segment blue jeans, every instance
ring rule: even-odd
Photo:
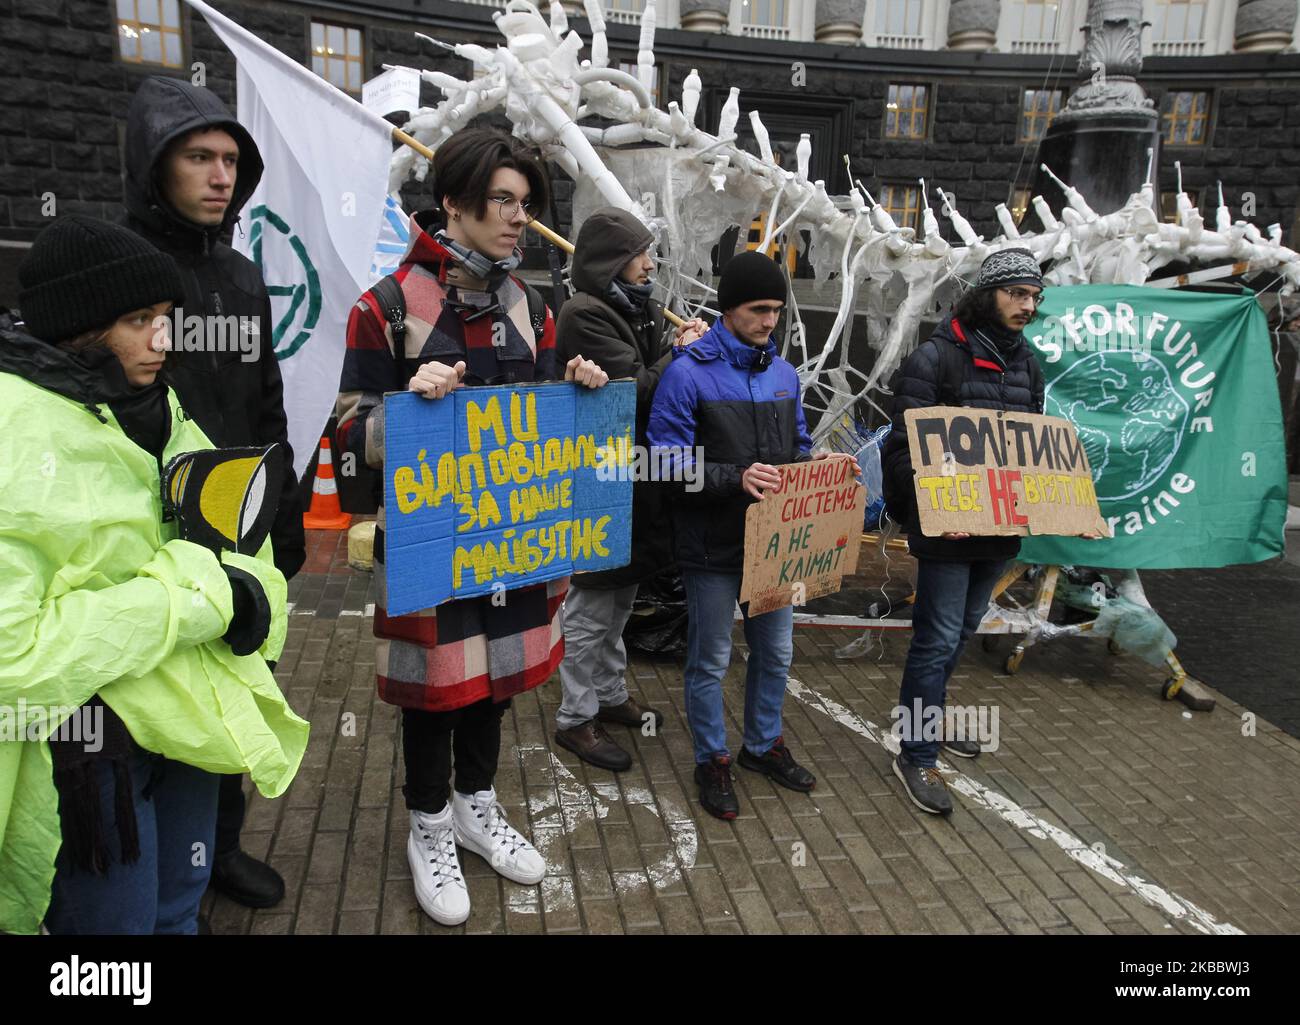
[[[214,848],[219,776],[180,762],[163,760],[160,777],[147,800],[143,795],[158,757],[136,748],[130,762],[140,856],[133,864],[122,865],[114,804],[114,779],[110,763],[98,762],[101,820],[112,861],[104,876],[73,867],[64,848],[58,855],[50,905],[44,924],[55,935],[158,934],[196,934],[199,903],[208,885]]]
[[[685,706],[698,764],[707,762],[715,755],[729,755],[721,684],[730,663],[734,609],[740,592],[741,575],[688,571],[683,573],[688,613],[687,650],[685,673]],[[746,673],[743,744],[752,754],[761,755],[768,751],[782,734],[782,708],[792,654],[793,607],[787,607],[757,616],[744,615],[744,633],[750,652]]]
[[[916,599],[912,618],[913,632],[902,679],[899,703],[909,713],[911,730],[904,730],[899,742],[909,760],[922,767],[934,767],[941,741],[920,739],[923,721],[917,721],[916,702],[925,710],[944,707],[947,684],[970,636],[974,633],[987,610],[992,590],[1007,564],[1003,560],[963,562],[950,562],[919,558]]]

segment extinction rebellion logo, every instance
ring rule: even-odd
[[[1173,513],[1198,484],[1187,472],[1171,472],[1187,434],[1214,431],[1210,411],[1216,374],[1199,355],[1197,342],[1181,322],[1157,311],[1137,317],[1131,305],[1117,302],[1068,308],[1060,315],[1049,315],[1030,329],[1030,340],[1043,356],[1046,373],[1045,413],[1071,420],[1087,453],[1098,498],[1113,534],[1135,535]],[[1055,367],[1066,353],[1075,354],[1060,371]]]
[[[281,361],[289,358],[308,341],[319,320],[322,306],[322,293],[318,275],[302,240],[279,215],[264,205],[257,205],[251,212],[250,249],[253,261],[263,273],[271,299],[275,321],[273,336],[274,354]]]

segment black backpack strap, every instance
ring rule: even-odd
[[[970,360],[969,352],[960,345],[945,339],[937,341],[940,369],[938,384],[937,404],[945,406],[962,406],[961,389],[965,379],[966,367]]]
[[[544,332],[547,314],[545,299],[539,291],[526,281],[520,281],[526,293],[530,323],[533,329],[536,341],[540,342]]]
[[[404,340],[406,332],[406,302],[404,292],[396,276],[391,274],[381,279],[370,290],[378,303],[381,313],[390,326],[394,345],[394,355],[397,365],[399,381],[398,388],[403,389],[408,385],[407,362]]]

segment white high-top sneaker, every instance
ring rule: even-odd
[[[410,810],[411,831],[408,836],[407,851],[417,899],[421,907],[440,925],[457,925],[466,921],[470,913],[469,894],[461,872],[455,847],[454,814],[452,806],[450,802],[438,815]]]
[[[454,791],[452,801],[455,837],[458,844],[479,854],[502,876],[525,885],[540,883],[545,874],[545,862],[533,846],[508,824],[502,807],[497,801],[494,788],[467,796]]]

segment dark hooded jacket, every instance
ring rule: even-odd
[[[265,167],[251,135],[235,120],[215,93],[173,78],[152,77],[142,82],[129,108],[126,136],[125,224],[176,260],[185,289],[184,315],[257,317],[262,343],[257,360],[247,361],[237,347],[222,353],[215,344],[200,351],[184,351],[179,344],[168,356],[164,373],[188,413],[217,448],[281,443],[290,467],[294,457],[288,441],[281,374],[271,341],[274,322],[268,294],[258,267],[223,241],[235,226],[240,211],[260,180]],[[192,131],[221,128],[235,139],[240,152],[233,196],[222,225],[200,226],[180,216],[165,200],[159,186],[160,160],[171,143]],[[302,506],[296,478],[287,472],[271,537],[276,565],[287,578],[297,572],[305,558]]]
[[[893,426],[882,454],[885,498],[891,515],[908,535],[909,548],[914,556],[944,561],[1009,560],[1019,553],[1020,539],[1014,536],[978,536],[959,541],[922,535],[915,501],[914,473],[903,414],[909,409],[937,405],[954,405],[993,410],[1043,413],[1044,381],[1042,370],[1022,333],[1002,331],[972,331],[950,316],[904,361],[893,379]],[[949,394],[944,369],[946,359],[962,371],[952,382],[957,394]],[[957,357],[943,355],[948,347],[956,348]]]
[[[636,444],[645,446],[651,402],[661,375],[672,360],[672,346],[665,337],[665,322],[659,305],[650,299],[640,312],[628,314],[615,307],[606,293],[627,262],[653,245],[653,235],[633,214],[614,208],[601,208],[586,219],[576,241],[571,273],[575,293],[562,307],[557,324],[557,366],[563,366],[576,355],[596,362],[613,380],[632,378],[637,387]],[[670,523],[663,501],[663,489],[656,482],[644,481],[634,484],[632,560],[628,566],[608,571],[573,576],[573,587],[618,588],[637,583],[672,566]]]

